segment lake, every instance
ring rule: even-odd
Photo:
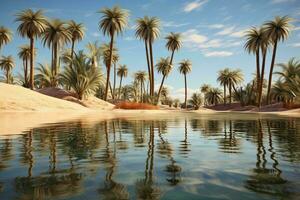
[[[282,117],[271,115],[241,114],[193,114],[186,113],[181,115],[173,115],[161,117],[137,118],[124,117],[107,120],[96,120],[92,123],[88,123],[81,120],[51,124],[47,124],[41,127],[33,128],[17,135],[0,136],[0,200],[13,199],[153,199],[286,199],[300,199],[300,118]]]

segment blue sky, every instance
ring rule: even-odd
[[[90,0],[86,1],[72,0],[0,0],[0,25],[11,28],[14,32],[13,41],[2,49],[1,55],[13,55],[16,59],[15,73],[21,70],[21,62],[17,58],[17,50],[20,45],[30,42],[20,37],[16,32],[18,24],[14,22],[16,13],[26,8],[45,9],[45,15],[49,18],[59,18],[63,20],[71,19],[85,24],[86,32],[84,40],[77,45],[76,49],[83,49],[88,42],[97,40],[101,42],[108,42],[109,38],[103,36],[98,27],[98,22],[101,16],[97,11],[104,7],[111,7],[116,4],[130,11],[129,28],[118,38],[116,43],[120,53],[120,64],[126,64],[130,72],[129,78],[124,81],[127,83],[131,82],[133,73],[138,70],[147,70],[145,56],[144,43],[134,38],[134,30],[135,20],[146,15],[151,16],[157,16],[161,21],[161,36],[154,44],[154,59],[161,57],[169,56],[170,52],[166,51],[164,38],[168,32],[181,32],[183,36],[183,48],[175,56],[175,64],[172,72],[165,83],[172,90],[171,94],[175,97],[183,98],[184,79],[178,72],[176,63],[183,59],[190,59],[193,64],[192,73],[188,75],[188,83],[189,93],[197,91],[202,84],[207,83],[218,87],[216,80],[218,70],[226,67],[239,68],[244,72],[246,82],[252,79],[255,68],[255,59],[253,55],[249,55],[243,50],[244,41],[243,34],[244,30],[252,26],[260,26],[264,21],[273,19],[276,15],[288,15],[294,19],[294,29],[287,41],[279,45],[278,54],[276,62],[285,62],[292,57],[300,58],[300,0],[189,0],[125,0],[121,1],[105,0]],[[39,40],[37,44],[38,51],[37,62],[45,63],[50,62],[50,50],[42,46]],[[158,85],[161,80],[161,75],[156,75],[155,80]],[[268,59],[268,66],[271,59]]]

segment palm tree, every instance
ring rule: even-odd
[[[187,108],[187,84],[186,75],[191,72],[192,66],[192,64],[190,60],[186,59],[182,61],[179,64],[179,72],[184,75],[185,85],[185,108]]]
[[[96,41],[93,43],[89,42],[86,46],[87,50],[89,51],[89,55],[88,56],[90,59],[92,63],[92,66],[96,68],[98,67],[98,61],[100,58],[102,54],[102,50],[100,46],[98,45],[98,41]]]
[[[83,24],[81,23],[76,23],[76,22],[72,20],[68,22],[68,26],[67,28],[70,33],[71,37],[71,59],[73,59],[74,55],[75,42],[81,41],[83,39],[84,35],[84,33],[85,29]],[[72,63],[71,61],[70,67],[72,67]]]
[[[106,101],[107,99],[109,83],[110,75],[110,70],[112,62],[113,51],[113,47],[115,34],[119,34],[123,32],[123,31],[127,25],[128,21],[128,17],[129,15],[127,10],[122,9],[118,6],[114,6],[112,9],[106,8],[103,9],[99,12],[103,15],[99,23],[99,29],[103,30],[104,35],[109,35],[111,39],[110,44],[110,52],[109,61],[107,67],[107,74],[106,85],[105,96],[104,100]]]
[[[43,43],[52,49],[52,69],[55,75],[59,74],[58,73],[59,63],[58,64],[59,58],[58,53],[60,48],[64,45],[71,40],[71,34],[68,30],[66,26],[66,23],[61,21],[57,19],[55,19],[50,22],[46,28],[44,33],[43,36]]]
[[[289,36],[291,26],[290,23],[292,19],[287,16],[279,17],[278,15],[273,21],[269,21],[265,23],[264,22],[263,28],[266,33],[266,34],[270,39],[272,43],[273,47],[272,59],[271,61],[269,77],[268,83],[267,98],[267,102],[269,105],[270,101],[270,93],[272,81],[273,71],[275,60],[278,42],[283,41]]]
[[[143,102],[143,93],[144,83],[146,80],[146,72],[144,71],[139,71],[135,73],[134,76],[135,82],[136,82],[140,84],[140,101]]]
[[[122,82],[123,78],[127,77],[128,73],[128,69],[126,65],[120,65],[118,69],[117,70],[117,74],[120,78],[119,89],[118,94],[119,99],[121,94]]]
[[[209,90],[210,90],[211,86],[208,84],[203,84],[200,88],[201,93],[205,94],[204,95],[204,103],[206,106],[207,101],[206,103],[206,95]]]
[[[65,71],[61,74],[61,79],[64,84],[74,90],[78,96],[79,99],[83,99],[84,96],[89,94],[95,92],[103,81],[103,76],[99,69],[100,68],[94,68],[89,61],[86,55],[84,55],[81,51],[76,55],[75,53],[75,56],[73,60],[72,68],[69,67],[65,67]]]
[[[166,47],[170,52],[171,50],[171,55],[170,64],[171,66],[173,62],[174,52],[179,50],[182,46],[181,35],[180,33],[175,33],[171,32],[170,34],[169,32],[169,36],[168,34],[165,39],[167,40]]]
[[[21,59],[23,63],[24,77],[24,83],[25,87],[28,87],[29,86],[28,79],[28,61],[30,60],[30,56],[31,50],[29,45],[22,45],[24,46],[20,46],[19,49],[18,55],[20,59]]]
[[[200,108],[200,107],[202,103],[202,99],[201,94],[197,93],[193,93],[193,94],[190,100],[189,101],[196,111],[197,110]]]
[[[169,59],[170,58],[159,58],[161,59],[157,62],[156,67],[159,74],[160,72],[163,76],[159,89],[157,96],[157,103],[159,102],[160,94],[161,94],[161,90],[162,90],[165,79],[169,74],[171,71],[173,67]]]
[[[222,93],[220,89],[216,88],[210,88],[206,95],[206,101],[210,104],[215,105],[219,103],[220,102],[221,102],[222,97]]]
[[[231,105],[232,99],[232,90],[233,88],[235,93],[237,90],[236,91],[236,86],[241,83],[244,79],[243,80],[243,75],[241,71],[242,70],[236,69],[238,70],[231,70],[228,75],[228,84],[229,92],[230,98],[229,96],[230,103]]]
[[[5,26],[0,26],[0,50],[1,50],[3,46],[10,42],[12,39],[12,33],[10,29],[3,27]]]
[[[219,83],[220,81],[220,85],[221,85],[225,88],[223,89],[224,95],[223,94],[224,101],[224,106],[226,103],[226,87],[230,86],[229,85],[230,71],[230,69],[228,68],[223,69],[225,70],[220,70],[219,73],[217,80]]]
[[[296,95],[293,90],[290,90],[289,85],[287,83],[280,80],[278,80],[274,85],[272,88],[271,93],[272,99],[274,99],[278,101],[284,102],[286,103],[293,100],[296,96]]]
[[[54,87],[56,84],[57,79],[56,75],[55,75],[53,70],[47,65],[49,64],[43,64],[39,63],[39,67],[37,69],[38,73],[35,76],[35,83],[36,87],[40,88],[49,87]]]
[[[30,47],[31,51],[30,56],[30,88],[33,89],[34,87],[34,60],[35,50],[34,43],[35,39],[39,37],[44,33],[45,29],[47,26],[47,21],[43,14],[43,10],[39,10],[35,12],[30,9],[29,9],[22,11],[16,15],[17,16],[16,21],[20,22],[20,26],[19,24],[18,29],[19,34],[23,37],[26,37],[30,39]]]
[[[137,19],[136,24],[137,22],[136,32],[135,34],[137,38],[144,41],[145,43],[146,54],[148,69],[148,73],[150,85],[150,96],[152,96],[153,98],[154,92],[154,67],[153,56],[152,45],[154,41],[154,40],[158,38],[160,34],[160,29],[159,31],[160,26],[160,22],[158,18],[145,16],[145,17]],[[150,55],[149,53],[150,50]]]
[[[9,76],[12,69],[15,65],[15,64],[14,60],[12,56],[3,56],[0,60],[0,68],[5,71],[6,75],[6,83],[8,84],[10,83],[9,79],[10,80]]]
[[[260,81],[261,77],[260,66],[260,52],[263,40],[263,37],[262,28],[259,28],[253,27],[248,31],[246,33],[246,42],[244,48],[249,52],[247,53],[252,53],[256,55],[256,74],[257,94],[257,98],[259,95]]]

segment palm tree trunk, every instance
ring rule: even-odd
[[[148,76],[149,79],[150,85],[151,86],[151,81],[152,83],[151,76],[152,78],[150,63],[149,59],[148,44],[146,40],[145,41],[146,56],[147,59],[148,73],[149,78]],[[150,88],[150,95],[151,93],[151,87]]]
[[[173,62],[174,52],[173,50],[172,52],[170,62],[170,64],[171,66]]]
[[[118,98],[120,98],[121,94],[121,88],[123,76],[121,75],[120,79],[119,88],[118,94]]]
[[[115,99],[115,94],[116,80],[116,63],[114,63],[114,74],[113,87],[113,97],[111,98]]]
[[[268,83],[267,98],[267,104],[270,104],[270,93],[272,81],[273,70],[275,62],[276,53],[277,49],[277,39],[276,39],[274,44],[273,51],[272,59],[270,68],[269,79]]]
[[[72,63],[73,60],[74,52],[75,41],[76,40],[72,39],[71,53],[71,57],[70,68],[72,68],[73,61]]]
[[[7,68],[6,73],[6,83],[9,84],[9,70]]]
[[[257,88],[256,86],[257,90],[257,98],[256,96],[257,100],[256,98],[258,105],[259,103],[259,96],[260,80],[261,77],[260,72],[260,52],[259,47],[256,51],[256,74],[257,84],[256,82]]]
[[[140,99],[141,104],[143,101],[143,83],[141,80],[140,89],[140,96],[141,94]]]
[[[115,33],[111,34],[110,50],[110,55],[109,62],[107,68],[107,76],[106,83],[105,94],[104,99],[105,101],[107,100],[108,92],[109,84],[110,74],[110,70],[112,61],[113,51],[112,53],[113,47],[114,38],[114,34]]]
[[[230,98],[229,96],[230,100],[229,98],[229,103],[232,104],[232,85],[233,84],[229,83],[229,94]]]
[[[226,105],[226,84],[224,84],[224,105]]]
[[[164,75],[162,79],[161,84],[159,88],[157,100],[157,104],[159,102],[160,96],[160,95],[164,82],[166,76]]]
[[[27,59],[23,59],[24,74],[24,78],[25,86],[27,87],[28,78],[27,75],[27,70],[28,72],[27,65]]]
[[[152,93],[150,94],[153,98],[154,94],[154,64],[153,57],[152,44],[150,40],[149,42],[150,51],[151,67],[151,87]]]
[[[259,87],[259,92],[258,105],[260,109],[261,106],[262,93],[263,87],[264,75],[265,67],[266,57],[266,53],[267,53],[265,49],[263,52],[263,54],[262,69],[260,82]]]
[[[55,43],[54,46],[54,75],[56,76],[57,75],[58,67],[58,59],[57,61],[58,56],[58,52],[57,43]]]
[[[31,53],[30,58],[30,87],[33,91],[34,87],[34,39],[32,36],[30,39],[30,49]]]
[[[186,74],[184,74],[185,84],[185,107],[187,110],[187,85]]]

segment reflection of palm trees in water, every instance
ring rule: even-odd
[[[239,142],[237,138],[236,140],[235,133],[233,130],[233,121],[231,120],[229,120],[229,133],[227,130],[227,121],[225,118],[224,123],[224,138],[220,139],[219,142],[220,146],[219,147],[222,152],[227,153],[240,153],[239,150],[240,152]]]
[[[180,141],[180,153],[184,155],[187,155],[189,151],[192,151],[189,149],[190,143],[188,141],[188,136],[187,123],[187,119],[185,119],[184,135],[184,140]]]
[[[147,157],[145,167],[145,178],[136,182],[136,187],[137,199],[159,199],[160,195],[160,191],[159,188],[154,185],[153,175],[154,161],[154,125],[152,121],[150,125],[150,130],[148,146]]]
[[[109,136],[108,125],[109,125],[107,121],[104,122],[104,126],[105,138],[106,144],[104,152],[103,162],[107,165],[106,170],[106,174],[104,183],[104,187],[103,187],[98,190],[100,194],[104,196],[104,199],[129,199],[129,194],[126,187],[122,184],[118,183],[112,179],[115,172],[116,164],[117,161],[116,154],[117,149],[116,144],[116,138],[115,125],[113,120],[112,123],[113,143],[113,151],[111,150]]]
[[[266,157],[267,153],[264,144],[263,129],[261,120],[258,120],[257,148],[257,157],[256,168],[254,168],[252,174],[246,182],[246,186],[245,187],[256,192],[274,194],[287,197],[288,193],[285,183],[287,182],[281,176],[281,170],[278,168],[279,164],[276,158],[276,154],[273,147],[271,132],[269,122],[267,122],[267,126],[269,146],[270,158],[273,162],[272,169],[267,169],[267,162],[268,162]]]

